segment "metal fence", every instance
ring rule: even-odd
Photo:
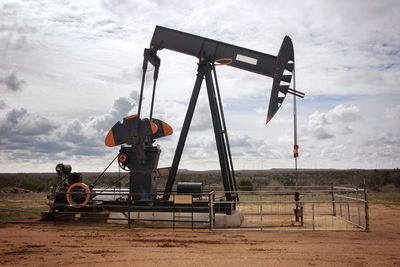
[[[240,226],[229,227],[239,229],[302,231],[369,231],[369,225],[368,204],[367,195],[364,189],[337,187],[265,187],[260,191],[239,191],[239,201],[227,201],[225,198],[225,192],[221,191],[212,193],[213,200],[210,204],[219,203],[232,203],[236,208],[236,213],[241,213],[243,220]],[[223,229],[228,228],[225,226],[219,227],[214,224],[212,229]]]
[[[192,229],[210,229],[211,215],[210,209],[211,205],[211,200],[210,193],[196,193],[196,195],[185,195],[172,192],[171,197],[172,201],[166,201],[162,200],[163,192],[147,194],[141,194],[140,197],[147,195],[150,201],[143,201],[144,205],[137,205],[135,199],[139,194],[129,193],[129,189],[120,189],[119,188],[103,190],[99,189],[95,190],[88,204],[53,203],[50,216],[55,223],[68,220],[89,222],[112,223],[120,223],[127,224],[130,229],[132,225],[153,228]],[[56,196],[66,199],[68,197],[85,196],[91,194],[86,192],[57,192]],[[202,205],[194,205],[195,200]],[[153,204],[157,201],[157,205]]]
[[[219,230],[230,229],[300,231],[369,231],[369,222],[367,192],[363,189],[338,187],[264,187],[259,191],[238,191],[238,199],[227,201],[226,196],[227,191],[215,191],[193,195],[186,195],[183,199],[175,192],[171,193],[171,201],[162,201],[162,192],[152,194],[153,201],[139,207],[126,199],[135,199],[135,195],[123,190],[111,189],[99,193],[86,205],[80,208],[75,205],[60,203],[54,204],[52,211],[52,217],[55,222],[64,219],[121,223],[126,223],[130,228],[132,224],[144,227],[160,228],[201,229]],[[60,192],[61,195],[78,194],[73,192],[67,193]],[[236,222],[229,224],[230,219]]]

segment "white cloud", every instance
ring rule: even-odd
[[[349,123],[357,121],[361,119],[360,111],[359,107],[353,106],[347,106],[342,104],[338,104],[332,109],[325,113],[316,111],[308,117],[308,125],[307,127],[308,133],[314,136],[318,139],[329,139],[334,137],[338,134],[349,134],[353,132],[352,128]]]
[[[375,169],[379,164],[379,167],[386,165],[393,168],[397,166],[392,164],[398,164],[400,157],[400,138],[398,134],[388,133],[383,133],[378,136],[371,138],[362,143],[358,152],[363,158],[372,162],[376,162]]]
[[[397,105],[391,108],[389,108],[385,110],[385,114],[388,119],[394,119],[398,117],[400,113],[400,104],[397,104]]]
[[[333,109],[328,111],[326,115],[327,121],[332,122],[342,122],[347,123],[356,121],[360,119],[361,119],[360,112],[360,108],[356,106],[348,106],[341,104],[337,105]]]

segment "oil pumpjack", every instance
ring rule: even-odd
[[[292,41],[287,35],[284,39],[277,56],[267,54],[160,26],[156,26],[149,48],[144,48],[143,73],[137,114],[124,118],[122,122],[117,122],[108,133],[105,140],[105,144],[110,147],[121,146],[117,159],[120,167],[129,171],[129,192],[132,196],[126,200],[139,210],[143,207],[151,205],[154,210],[159,206],[167,206],[171,204],[170,197],[195,108],[203,81],[205,81],[215,137],[222,179],[226,200],[234,202],[238,197],[234,170],[216,70],[216,66],[225,65],[272,78],[273,82],[266,122],[267,124],[278,111],[288,93],[303,98],[303,93],[290,88],[290,83],[294,74],[294,54]],[[166,122],[153,118],[154,101],[156,93],[156,87],[161,60],[156,53],[163,48],[198,58],[197,75],[181,131],[166,185],[161,198],[157,198],[155,193],[156,189],[154,184],[158,161],[161,151],[159,146],[154,144],[156,139],[172,134],[173,130]],[[95,183],[89,186],[84,185],[80,179],[69,179],[75,182],[69,184],[68,179],[71,168],[67,167],[64,173],[59,163],[57,171],[60,175],[64,174],[65,178],[53,189],[52,207],[56,208],[58,203],[69,203],[71,208],[83,208],[96,197]],[[142,118],[141,114],[145,77],[149,63],[154,66],[152,98],[149,118]],[[80,197],[58,198],[53,195],[57,191],[76,192],[81,192]],[[220,209],[229,214],[234,209],[234,205]],[[208,204],[200,201],[196,205],[205,206]],[[299,147],[295,144],[296,154]],[[75,173],[73,177],[80,177]]]

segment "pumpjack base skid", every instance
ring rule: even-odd
[[[104,201],[100,204],[94,205],[90,205],[90,204],[78,209],[76,208],[64,205],[56,205],[53,209],[65,212],[84,212],[93,213],[102,211],[117,212],[139,211],[144,212],[185,212],[208,213],[210,212],[209,201],[207,200],[194,200],[192,204],[183,204],[175,205],[173,201],[155,201],[151,202],[145,201],[136,201],[132,203],[128,206],[128,201]],[[232,211],[232,205],[228,203],[219,203],[217,202],[213,204],[214,209],[214,213],[223,213],[230,214]]]

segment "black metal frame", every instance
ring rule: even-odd
[[[200,61],[198,65],[197,77],[192,94],[178,142],[170,172],[164,193],[163,199],[168,200],[170,196],[177,172],[191,122],[201,87],[203,79],[205,80],[209,102],[217,148],[221,171],[222,179],[225,191],[237,191],[233,165],[229,145],[229,141],[226,129],[225,120],[219,93],[218,86],[214,86],[213,76],[211,71],[215,70],[215,66],[209,62],[202,62]],[[237,193],[227,193],[225,197],[229,200],[237,199]],[[215,74],[214,77],[216,79]]]
[[[150,121],[153,113],[156,84],[161,61],[157,54],[157,50],[167,49],[197,57],[199,60],[196,80],[194,86],[173,160],[162,200],[168,200],[170,196],[175,179],[194,112],[203,80],[205,80],[212,119],[222,178],[227,201],[238,200],[238,196],[230,147],[215,68],[214,62],[224,59],[229,59],[229,66],[260,74],[274,79],[267,118],[267,123],[275,114],[282,104],[288,92],[299,97],[304,97],[303,93],[290,89],[286,83],[290,83],[292,75],[284,75],[284,71],[294,72],[294,56],[292,40],[287,35],[283,41],[278,56],[271,55],[233,45],[210,39],[162,27],[156,26],[149,48],[144,50],[143,73],[137,117],[139,125],[141,111],[145,78],[148,62],[154,66],[154,82],[151,102]],[[153,140],[146,140],[151,144]]]

